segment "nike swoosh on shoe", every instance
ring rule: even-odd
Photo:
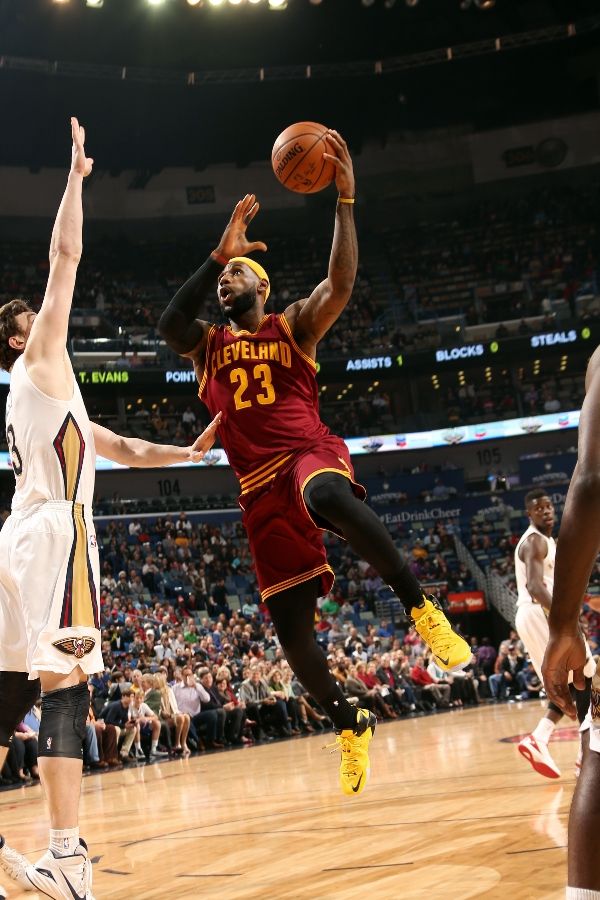
[[[352,791],[356,793],[359,789],[362,781],[363,776],[362,772],[361,775],[356,785],[352,787]]]
[[[439,655],[435,657],[442,663],[442,664],[447,666],[449,663],[449,658],[445,659]]]

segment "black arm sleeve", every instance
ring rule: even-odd
[[[176,293],[159,320],[158,331],[171,349],[180,354],[187,353],[194,349],[201,342],[204,335],[203,329],[197,317],[200,308],[211,292],[215,291],[217,279],[224,267],[210,256],[203,264]]]

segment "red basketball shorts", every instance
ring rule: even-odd
[[[331,523],[319,520],[318,525],[307,509],[303,496],[306,485],[316,475],[326,472],[335,472],[348,478],[356,496],[363,501],[366,496],[365,488],[354,481],[354,472],[346,444],[335,435],[324,439],[317,448],[294,453],[288,458],[270,481],[258,488],[242,493],[239,500],[255,566],[262,599],[266,600],[276,594],[320,575],[320,596],[328,594],[334,582],[334,573],[328,563],[322,536],[324,529],[340,534]]]

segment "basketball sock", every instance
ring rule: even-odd
[[[68,829],[50,829],[49,849],[56,855],[60,857],[72,856],[79,845],[79,827]]]
[[[136,742],[135,742],[134,746],[136,750],[141,750],[141,743],[142,742],[138,741]]]
[[[532,735],[538,743],[548,744],[551,736],[555,728],[555,723],[545,716],[539,722],[532,734]]]
[[[424,591],[396,548],[391,536],[375,512],[355,496],[346,477],[328,473],[314,477],[305,488],[304,496],[308,506],[318,517],[331,523],[340,531],[356,553],[373,566],[386,583],[391,587],[408,613],[415,607],[424,606]]]
[[[152,740],[151,743],[151,752],[155,752],[157,748],[158,744],[158,740]]]
[[[354,730],[357,722],[357,708],[349,703],[342,690],[339,684],[334,682],[329,698],[319,700],[319,703],[323,708],[335,726],[336,730]]]
[[[600,900],[600,891],[574,887],[567,887],[566,892],[566,900]]]

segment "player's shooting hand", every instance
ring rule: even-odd
[[[583,671],[586,661],[586,649],[583,636],[578,627],[575,632],[566,634],[552,635],[547,646],[542,667],[544,686],[549,700],[556,705],[569,717],[576,719],[576,708],[570,693],[568,683],[569,672],[573,671],[573,685],[580,690],[585,687],[585,679]]]
[[[202,460],[207,452],[212,448],[216,438],[216,432],[221,422],[222,414],[220,411],[189,449],[189,458],[191,462],[198,463]]]
[[[333,130],[329,130],[327,134],[327,140],[335,150],[335,155],[324,152],[323,157],[334,164],[336,170],[335,183],[341,197],[349,198],[353,198],[355,193],[355,182],[352,159],[345,141],[337,131]]]
[[[72,156],[71,171],[79,174],[85,177],[89,176],[92,170],[94,159],[86,157],[84,143],[85,145],[85,129],[81,126],[76,118],[72,116],[71,121],[72,138],[73,142],[72,149]]]
[[[237,203],[227,226],[215,252],[219,255],[229,259],[239,256],[246,256],[255,250],[266,251],[268,246],[263,242],[259,241],[252,242],[247,239],[246,232],[249,225],[259,211],[260,206],[254,194],[248,194]]]

